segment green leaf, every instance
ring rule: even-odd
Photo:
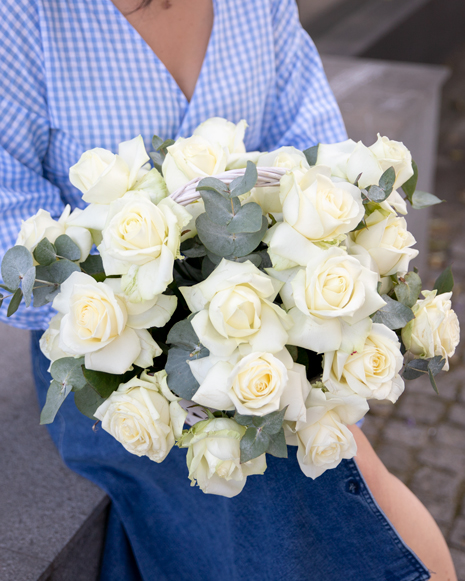
[[[418,180],[418,168],[416,163],[412,160],[413,175],[408,181],[403,184],[402,188],[407,197],[410,202],[412,202],[413,195],[415,192]]]
[[[208,177],[201,180],[197,185],[196,190],[200,192],[203,191],[212,191],[217,193],[229,199],[230,193],[229,187],[225,183],[218,179],[213,177]]]
[[[270,443],[270,436],[264,432],[262,428],[248,427],[240,442],[240,459],[241,463],[244,463],[260,456],[265,453]]]
[[[182,242],[180,249],[181,253],[187,258],[199,258],[205,256],[207,252],[204,246],[200,241],[201,240],[196,236]]]
[[[121,375],[117,375],[88,369],[83,366],[82,371],[86,382],[90,384],[99,395],[104,398],[108,398],[118,388],[120,384],[125,383],[137,375],[137,370],[135,369],[129,371]]]
[[[380,203],[387,199],[389,194],[384,190],[380,187],[376,185],[372,185],[365,190],[367,198],[371,201],[376,203]]]
[[[392,193],[393,188],[396,178],[396,174],[394,169],[395,168],[391,166],[383,173],[379,181],[379,187],[386,192],[386,197]]]
[[[152,146],[155,151],[159,150],[164,141],[163,139],[156,135],[153,135],[152,140]]]
[[[157,151],[160,151],[161,153],[166,155],[166,152],[167,148],[174,144],[176,142],[172,139],[166,139],[157,147]]]
[[[40,307],[53,301],[55,297],[60,291],[60,286],[51,284],[52,285],[48,285],[41,283],[37,283],[33,290],[33,296],[34,298],[33,305],[35,308]]]
[[[16,245],[8,250],[4,255],[1,266],[1,272],[4,283],[13,291],[15,291],[19,288],[21,280],[25,274],[33,265],[33,259],[32,255],[26,247],[20,245]]]
[[[157,151],[153,152],[150,152],[149,155],[152,160],[155,169],[162,175],[163,175],[162,168],[164,157]]]
[[[260,206],[254,202],[250,202],[239,208],[228,224],[227,229],[230,234],[251,233],[260,231],[263,223],[262,216],[263,218],[262,210]],[[232,199],[237,200],[237,197]]]
[[[375,313],[372,318],[374,323],[380,323],[386,325],[389,329],[394,330],[401,329],[411,320],[415,318],[413,311],[398,301],[392,299],[387,295],[381,295],[387,304]]]
[[[231,182],[230,187],[230,196],[235,197],[239,196],[251,191],[255,185],[257,181],[258,177],[257,169],[254,163],[250,161],[247,162],[246,170],[244,176],[237,178]]]
[[[443,294],[452,291],[454,286],[454,278],[450,266],[445,269],[437,279],[434,285],[433,290],[437,290],[437,295]]]
[[[103,263],[102,259],[100,255],[89,255],[83,263],[82,261],[79,265],[81,269],[84,273],[89,275],[93,277],[97,282],[103,282],[106,277],[104,270]]]
[[[279,411],[273,412],[263,417],[265,421],[263,428],[265,432],[269,435],[273,435],[278,433],[281,429],[284,418],[286,412],[287,406],[285,408]]]
[[[267,449],[267,453],[279,458],[288,458],[288,451],[283,427],[279,432],[273,435],[269,436],[270,441]]]
[[[434,195],[426,192],[416,190],[413,195],[411,202],[413,209],[421,209],[429,207],[438,204],[443,203],[441,202],[445,201],[440,199]]]
[[[165,367],[167,374],[167,381],[171,390],[179,396],[185,399],[191,400],[193,396],[199,388],[199,384],[191,372],[188,362],[203,358],[209,355],[209,351],[202,345],[189,320],[186,319],[175,324],[171,329],[168,335],[166,342],[173,345],[168,352],[167,362]]]
[[[267,230],[268,224],[266,217],[262,216],[262,225],[261,229],[253,233],[249,233],[231,234],[226,227],[218,225],[211,221],[205,213],[199,216],[196,221],[196,226],[200,240],[209,250],[217,255],[225,257],[230,256],[241,257],[252,253],[262,240]]]
[[[79,358],[65,357],[54,361],[51,366],[50,372],[54,380],[61,384],[62,386],[76,391],[83,388],[87,382],[83,374],[82,367],[84,363],[84,357]]]
[[[8,286],[4,284],[0,284],[0,288],[7,291],[11,293],[13,293],[15,289],[12,289],[8,287]]]
[[[55,248],[53,244],[46,238],[43,238],[37,245],[33,252],[33,255],[35,259],[40,265],[47,266],[53,263],[57,258]]]
[[[394,291],[398,301],[407,307],[411,308],[418,301],[422,286],[422,282],[417,273],[410,272],[401,278],[401,282],[395,286]]]
[[[25,274],[22,280],[22,285],[21,285],[25,301],[26,307],[29,307],[31,303],[33,289],[35,281],[36,275],[36,267],[32,266]]]
[[[227,225],[234,219],[234,214],[241,209],[240,201],[236,198],[227,199],[217,192],[210,190],[202,190],[200,193],[205,205],[205,210],[210,220],[215,223],[221,225]]]
[[[80,267],[76,264],[66,259],[61,259],[48,266],[41,266],[37,267],[36,274],[37,279],[43,280],[51,283],[62,284],[74,272],[80,272]]]
[[[203,277],[206,278],[214,271],[217,265],[207,256],[205,256],[202,262],[201,271]]]
[[[439,395],[439,393],[436,382],[434,376],[434,375],[431,370],[431,369],[428,368],[428,375],[432,386],[437,395]]]
[[[63,234],[58,237],[55,242],[56,254],[71,261],[78,261],[81,256],[81,252],[79,246],[67,235]]]
[[[292,345],[285,345],[285,347],[289,352],[292,357],[293,361],[296,362],[298,357],[298,349],[296,346]]]
[[[53,422],[59,409],[67,397],[71,390],[71,386],[62,385],[59,381],[53,380],[51,383],[47,393],[45,404],[40,415],[40,425],[49,424]]]
[[[310,166],[315,166],[317,162],[318,154],[319,144],[316,145],[305,150],[303,152]]]
[[[422,359],[414,359],[406,364],[402,376],[407,380],[412,380],[417,378],[423,375],[428,373],[428,367],[429,363],[428,360]]]
[[[434,376],[438,374],[443,368],[446,362],[446,359],[441,356],[436,356],[429,360],[428,365],[428,369]]]
[[[18,310],[23,294],[21,289],[17,289],[13,295],[10,301],[7,311],[7,317],[11,316]]]
[[[0,307],[2,306],[4,298],[4,295],[0,293]]]
[[[78,391],[74,392],[74,398],[75,404],[79,411],[84,415],[94,420],[98,419],[93,415],[98,408],[105,400],[105,398],[103,398],[87,383],[83,388]]]

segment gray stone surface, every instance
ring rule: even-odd
[[[29,359],[29,333],[0,325],[0,366],[3,372],[0,381],[0,440],[1,444],[0,463],[0,549],[5,557],[0,560],[4,570],[0,566],[0,581],[14,580],[39,579],[39,574],[48,575],[45,579],[83,581],[90,581],[96,578],[103,538],[103,527],[104,509],[108,502],[104,493],[93,484],[70,471],[62,462],[44,426],[39,426],[39,411],[33,384]],[[74,542],[79,540],[86,548],[87,559],[78,558],[84,568],[82,575],[50,577],[53,571],[60,567],[60,555],[65,549],[71,557]],[[85,538],[76,536],[80,529],[85,530],[85,523],[98,525],[97,529],[89,528]]]

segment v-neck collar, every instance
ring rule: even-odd
[[[207,48],[190,102],[170,72],[156,53],[146,42],[139,33],[114,4],[111,0],[103,0],[114,12],[117,18],[121,19],[129,33],[153,61],[160,71],[168,80],[176,94],[183,111],[183,118],[181,126],[183,125],[188,112],[199,91],[199,86],[203,80],[213,46],[216,40],[216,32],[218,28],[219,12],[219,5],[218,0],[212,0],[213,14],[213,23]]]

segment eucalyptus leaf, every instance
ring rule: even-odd
[[[230,189],[225,183],[218,179],[213,177],[208,177],[203,179],[197,184],[196,190],[200,192],[203,191],[208,191],[208,190],[216,192],[224,197],[229,198],[230,194]]]
[[[19,288],[21,280],[25,274],[33,265],[33,259],[32,255],[26,247],[20,245],[16,245],[8,250],[4,255],[1,266],[1,272],[4,283],[11,291],[15,291]]]
[[[436,356],[429,360],[428,365],[428,371],[432,373],[434,376],[438,374],[443,369],[446,362],[446,359],[441,356]]]
[[[3,305],[4,295],[0,293],[0,308]]]
[[[385,191],[387,196],[388,196],[392,193],[394,184],[396,180],[396,174],[394,169],[395,168],[391,166],[383,173],[379,181],[379,187]]]
[[[181,253],[187,258],[199,258],[205,256],[207,252],[204,246],[201,242],[197,235],[194,237],[189,239],[182,242],[180,249]]]
[[[278,433],[281,429],[284,418],[286,411],[287,407],[279,411],[273,412],[263,417],[265,421],[263,426],[263,430],[270,436]]]
[[[429,363],[428,360],[420,359],[414,359],[406,364],[402,376],[407,380],[413,380],[423,375],[428,373],[428,367]]]
[[[240,201],[236,198],[231,198],[229,199],[224,197],[215,191],[209,190],[202,190],[200,193],[205,205],[205,210],[210,220],[215,223],[221,225],[227,225],[234,219],[234,214],[241,209]]]
[[[32,298],[32,294],[36,276],[36,267],[32,266],[25,274],[22,280],[22,285],[21,285],[25,301],[26,308],[30,306]]]
[[[65,234],[63,234],[56,239],[54,244],[56,249],[57,255],[63,258],[65,258],[71,261],[78,261],[81,256],[81,252],[79,247],[70,237]]]
[[[452,291],[454,286],[454,280],[451,268],[450,266],[445,269],[437,279],[434,285],[433,290],[437,290],[437,295],[443,294]]]
[[[269,444],[267,449],[267,453],[279,458],[288,458],[288,451],[283,427],[279,432],[273,435],[269,436]]]
[[[196,225],[199,237],[203,244],[212,252],[222,257],[232,256],[241,257],[250,254],[261,242],[267,230],[268,224],[266,217],[262,216],[262,226],[259,231],[252,233],[231,234],[225,227],[217,225],[210,220],[206,214],[201,214],[196,221]]]
[[[230,234],[249,233],[260,231],[263,223],[262,216],[263,218],[262,210],[260,206],[254,202],[250,202],[239,208],[228,224],[227,229]],[[232,199],[237,200],[237,197]]]
[[[422,281],[418,274],[409,271],[401,280],[398,285],[395,286],[394,291],[398,301],[410,308],[414,306],[418,299],[422,288]]]
[[[176,394],[184,399],[191,400],[199,388],[199,384],[191,372],[188,362],[199,357],[193,356],[191,352],[183,347],[174,346],[169,349],[165,369],[167,373],[167,382],[170,389]],[[199,351],[198,356],[203,352]]]
[[[208,277],[215,269],[217,265],[207,256],[205,256],[202,262],[201,270],[203,278],[208,278]]]
[[[421,209],[425,208],[442,203],[443,201],[434,195],[426,192],[416,190],[413,195],[411,202],[413,209]]]
[[[152,160],[155,169],[162,175],[163,175],[162,168],[163,162],[164,160],[162,155],[157,151],[153,152],[150,152],[149,155]]]
[[[244,194],[250,192],[257,182],[258,176],[256,165],[253,162],[249,161],[247,163],[246,170],[244,176],[237,178],[231,182],[230,187],[230,197],[236,197]]]
[[[94,415],[95,412],[106,399],[99,395],[91,385],[87,384],[78,391],[74,392],[74,399],[77,409],[84,415],[94,420],[98,420]]]
[[[270,443],[270,436],[263,431],[263,429],[254,427],[248,427],[240,442],[240,460],[242,464],[260,456],[265,453]]]
[[[408,307],[397,301],[392,299],[387,295],[381,295],[387,304],[375,313],[372,318],[373,322],[383,324],[392,330],[402,329],[409,321],[415,318],[412,310]]]
[[[33,290],[33,298],[34,296],[33,305],[35,308],[43,306],[48,303],[52,302],[55,297],[60,291],[60,286],[53,284],[49,285],[37,282]]]
[[[59,409],[72,389],[70,386],[63,385],[59,382],[53,379],[47,392],[46,401],[40,415],[40,425],[49,424],[53,422]]]
[[[13,295],[8,306],[7,313],[7,317],[11,316],[18,310],[23,294],[22,290],[18,288]]]
[[[47,266],[51,264],[56,261],[57,257],[55,247],[47,238],[43,238],[37,245],[33,252],[33,255],[35,259],[40,265]]]
[[[152,146],[155,151],[156,151],[159,149],[162,144],[164,140],[158,136],[157,135],[153,135],[152,140]]]
[[[93,255],[89,254],[85,261],[81,262],[79,266],[84,273],[89,275],[93,277],[97,282],[103,282],[106,277],[104,270],[103,263],[102,259],[100,255]]]
[[[137,370],[135,369],[129,371],[124,374],[118,375],[92,370],[82,367],[83,376],[88,384],[90,384],[99,395],[104,398],[108,398],[113,392],[117,390],[120,384],[125,383],[137,375]]]
[[[76,264],[66,259],[61,259],[48,266],[39,266],[36,270],[36,275],[37,279],[56,284],[62,284],[74,272],[80,272],[80,267]]]
[[[428,368],[428,375],[432,386],[437,395],[439,395],[439,393],[437,385],[435,380],[434,375],[431,370],[431,369]]]
[[[316,145],[311,147],[303,151],[309,165],[311,166],[315,166],[317,162],[318,154],[319,144]]]
[[[418,168],[416,163],[412,160],[413,175],[408,181],[403,184],[402,188],[408,199],[411,203],[414,193],[415,193],[418,180]]]
[[[84,358],[65,357],[54,361],[51,366],[50,372],[53,379],[61,384],[62,386],[76,391],[83,388],[87,382],[83,374],[82,367],[84,363]]]
[[[380,187],[376,185],[372,185],[365,190],[367,198],[371,201],[376,203],[380,203],[386,200],[389,195],[385,190]]]

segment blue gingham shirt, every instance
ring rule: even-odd
[[[328,85],[315,46],[300,26],[295,0],[213,0],[214,24],[203,66],[190,104],[163,64],[110,0],[1,0],[0,8],[0,255],[15,243],[22,221],[43,208],[58,218],[65,203],[83,207],[80,193],[68,181],[68,171],[86,149],[101,147],[115,151],[120,142],[142,133],[148,149],[153,133],[165,138],[189,136],[198,124],[213,116],[221,116],[235,122],[245,118],[249,125],[245,138],[247,150],[270,150],[287,144],[303,149],[319,142],[333,142],[345,139],[345,130],[336,102]],[[51,313],[51,306],[38,309],[22,307],[8,322],[23,328],[46,329]],[[0,311],[0,320],[7,320],[4,306]]]

